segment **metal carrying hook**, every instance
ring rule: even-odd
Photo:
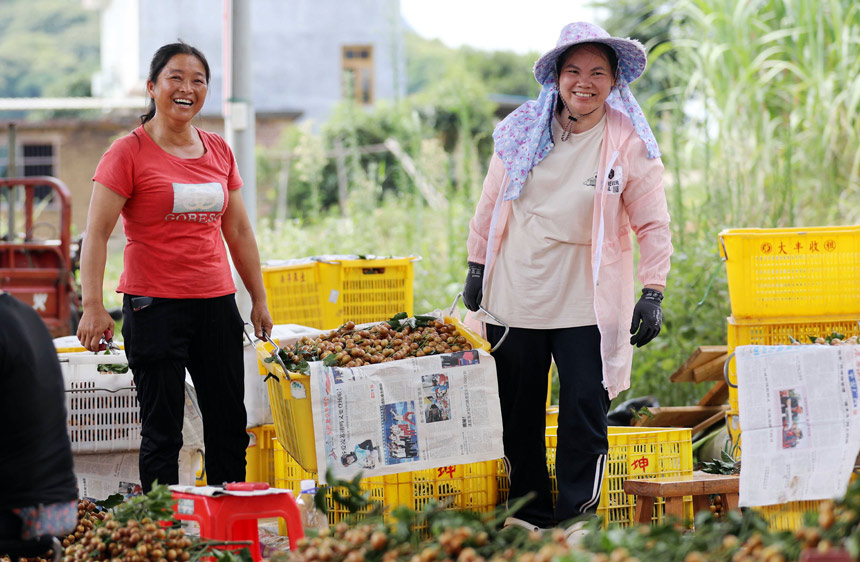
[[[479,304],[479,310],[485,313],[491,318],[503,326],[505,330],[502,336],[496,344],[489,349],[489,353],[492,353],[500,347],[509,333],[510,327],[506,322],[498,318]],[[462,299],[463,294],[461,292],[455,297],[448,315],[451,316],[456,308],[458,301]]]
[[[265,329],[262,329],[263,341],[267,341],[273,345],[275,349],[272,355],[282,368],[288,381],[291,381],[288,370],[280,357],[280,353],[282,350],[275,341],[270,338]],[[254,344],[254,340],[248,332],[246,328],[248,326],[252,326],[251,322],[243,322],[243,330],[245,335],[253,346]],[[264,382],[268,381],[269,378],[273,378],[279,382],[279,378],[274,373],[270,372],[264,377]]]
[[[264,328],[262,331],[263,336],[263,340],[274,346],[273,356],[276,362],[281,366],[288,381],[292,381],[289,372],[280,356],[282,349],[278,345],[267,333]],[[274,377],[277,382],[278,378],[275,374],[270,372],[264,379],[265,382],[270,377]]]

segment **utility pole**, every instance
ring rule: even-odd
[[[256,230],[257,214],[256,196],[255,139],[255,112],[253,102],[253,66],[251,42],[251,0],[224,0],[224,15],[223,46],[225,139],[233,150],[243,182],[241,193],[252,227]],[[250,297],[234,268],[234,279],[237,286],[237,303],[243,318],[249,318],[251,307]]]

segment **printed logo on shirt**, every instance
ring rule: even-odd
[[[610,169],[608,176],[607,189],[608,193],[617,194],[621,192],[623,183],[623,171],[621,166],[617,166],[614,168]]]
[[[225,199],[222,185],[216,182],[199,184],[190,184],[176,183],[172,184],[174,195],[173,212],[165,215],[165,221],[192,222],[204,223],[217,221],[223,213]]]
[[[595,171],[592,177],[586,179],[583,183],[584,186],[588,187],[593,188],[596,186],[597,178],[597,172]]]

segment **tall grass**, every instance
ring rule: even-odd
[[[851,0],[612,0],[613,19],[605,24],[610,33],[641,38],[652,48],[645,77],[634,85],[662,145],[675,248],[664,304],[664,332],[653,342],[635,353],[632,388],[618,399],[652,393],[665,405],[693,404],[705,392],[691,384],[670,384],[667,378],[697,346],[726,343],[725,317],[730,314],[725,274],[718,255],[716,235],[722,228],[824,225],[860,223],[860,40],[860,7]],[[263,195],[258,240],[263,259],[282,259],[329,253],[423,256],[416,265],[415,309],[419,312],[448,307],[461,288],[465,271],[468,226],[491,150],[492,114],[484,91],[459,70],[420,95],[371,113],[345,108],[316,131],[307,126],[288,132],[278,153],[259,154],[258,186]],[[397,138],[426,179],[448,198],[447,210],[431,210],[397,160],[385,153],[362,154],[359,147],[380,142],[389,136]],[[342,210],[337,205],[334,162],[325,155],[337,135],[351,152],[348,161],[349,196]],[[284,166],[289,166],[291,220],[274,221],[276,185]]]

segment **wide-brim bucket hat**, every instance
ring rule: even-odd
[[[555,77],[558,58],[571,46],[584,43],[601,43],[612,47],[616,53],[618,61],[617,77],[622,77],[627,84],[631,83],[643,74],[647,61],[647,55],[644,46],[636,39],[612,37],[607,31],[596,25],[588,22],[575,22],[567,25],[562,29],[555,47],[546,53],[534,64],[534,75],[539,84],[545,84],[550,77]]]

